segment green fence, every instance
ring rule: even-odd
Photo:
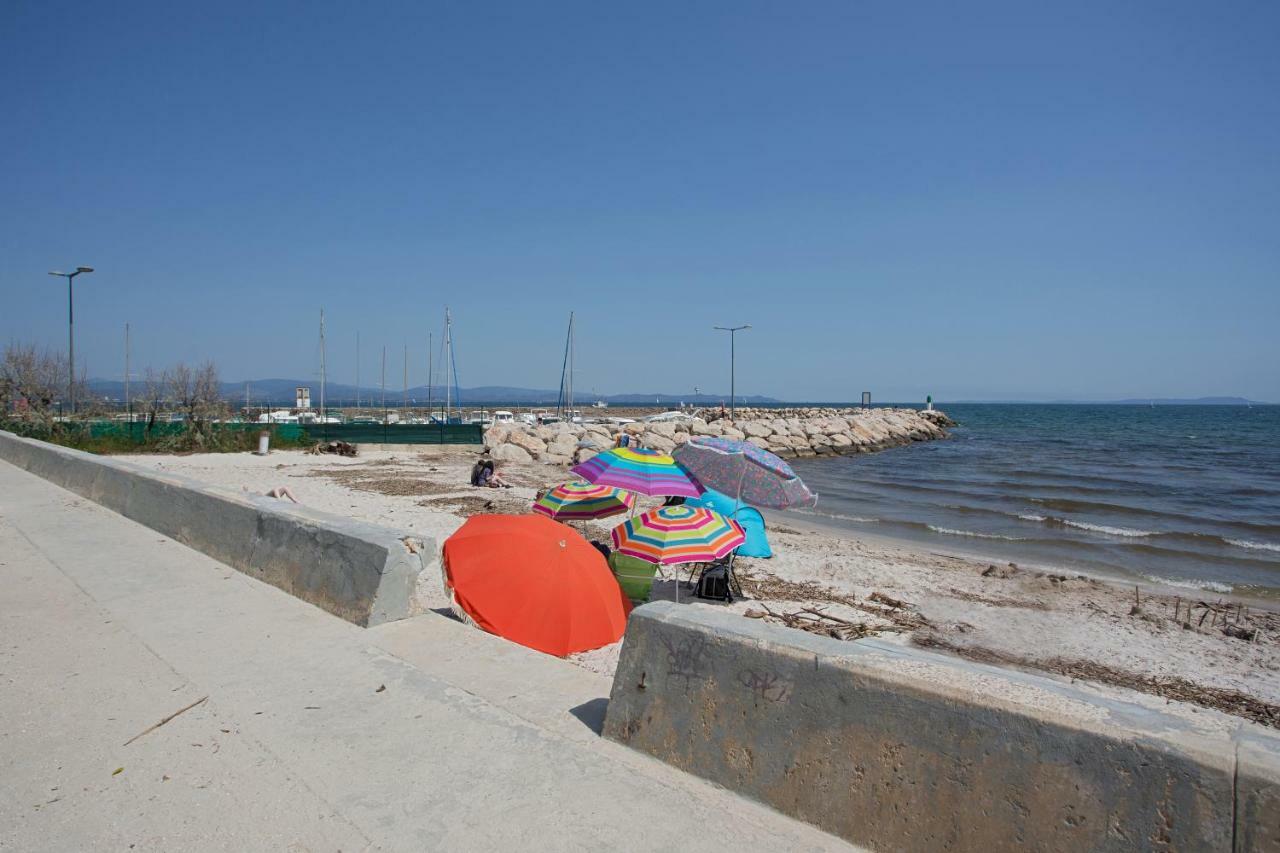
[[[248,422],[214,424],[215,430],[258,431],[269,428],[280,440],[296,441],[305,437],[315,441],[327,441],[338,440],[350,443],[429,444],[450,444],[477,445],[483,443],[483,428],[477,424],[404,424],[358,423],[336,424],[268,424]],[[129,439],[139,443],[143,442],[148,434],[153,438],[180,435],[187,426],[182,422],[156,422],[148,433],[145,422],[98,420],[89,423],[90,436],[94,438],[112,437]]]
[[[91,438],[127,438],[139,443],[143,442],[149,434],[153,438],[180,435],[186,428],[185,422],[178,421],[174,422],[164,421],[155,423],[148,433],[146,421],[108,421],[97,420],[88,423]],[[305,428],[296,424],[263,424],[251,423],[222,423],[213,425],[214,430],[255,431],[269,429],[282,440],[292,441],[302,439]]]
[[[307,426],[309,435],[316,440],[327,441],[339,440],[354,444],[362,443],[411,444],[454,444],[475,445],[483,443],[483,428],[477,424],[414,424],[349,423],[345,424],[316,424]]]

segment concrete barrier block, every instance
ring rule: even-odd
[[[173,475],[135,476],[129,479],[129,490],[122,514],[231,566],[242,569],[249,564],[254,551],[254,540],[259,527],[259,510],[248,499],[207,489],[196,481]]]
[[[1280,853],[1280,747],[1276,740],[1253,731],[1246,731],[1237,738],[1237,774],[1235,840],[1237,853]]]
[[[123,460],[109,459],[0,432],[0,458],[27,470],[193,548],[357,624],[370,626],[414,615],[413,595],[420,573],[437,558],[434,540],[360,523],[267,498],[247,496],[210,487],[185,477],[142,469]]]
[[[714,611],[659,601],[632,612],[606,716],[604,735],[756,799],[858,844],[885,850],[1229,850],[1233,833],[1234,755],[1231,736],[1238,722],[1220,715],[1175,713],[1158,700],[1115,701],[1065,683],[875,641],[841,642]]]

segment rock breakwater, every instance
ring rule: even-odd
[[[576,424],[558,423],[532,427],[521,425],[494,425],[485,432],[485,445],[499,461],[522,462],[537,461],[558,465],[573,465],[615,445],[620,433],[626,432],[637,445],[667,453],[696,436],[721,436],[746,441],[785,458],[807,457],[872,452],[915,442],[945,438],[954,422],[942,412],[891,408],[861,409],[798,408],[794,409],[739,409],[734,420],[717,411],[679,420],[619,424],[610,422]]]

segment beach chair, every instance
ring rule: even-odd
[[[614,551],[608,558],[608,563],[624,594],[634,603],[641,604],[649,600],[657,568],[656,564]]]

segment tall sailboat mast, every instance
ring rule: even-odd
[[[125,365],[124,384],[125,408],[126,412],[130,414],[129,422],[132,423],[130,399],[130,323],[125,323]]]
[[[446,365],[445,372],[446,399],[445,404],[445,423],[449,423],[451,419],[452,399],[451,377],[452,363],[451,318],[450,310],[446,305],[445,350]]]
[[[360,406],[360,335],[357,330],[356,337],[356,407],[358,410]]]
[[[383,423],[386,424],[386,348],[384,344],[382,348],[380,386],[381,384],[381,405],[383,412]]]
[[[433,406],[433,333],[429,332],[428,355],[428,398],[427,402],[428,414],[428,419],[430,419],[430,413]]]
[[[402,418],[404,417],[404,413],[407,409],[407,390],[408,352],[407,343],[404,346],[403,388],[402,395]]]
[[[320,384],[320,411],[321,423],[324,423],[326,408],[326,382],[327,378],[326,371],[325,334],[324,309],[320,310],[320,369],[321,373]]]
[[[571,312],[568,326],[559,395],[557,403],[557,414],[564,418],[567,411],[570,421],[572,418],[573,395],[572,386],[573,379],[574,337],[574,312]]]

